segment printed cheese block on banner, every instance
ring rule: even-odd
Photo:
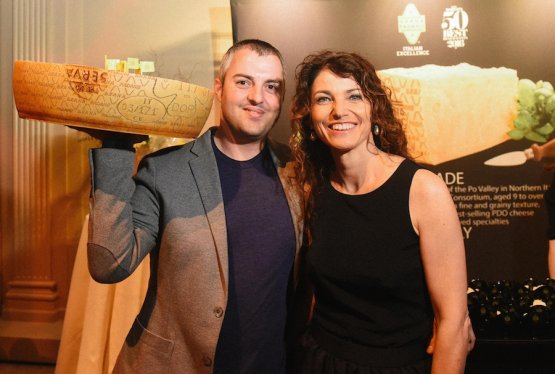
[[[179,81],[151,76],[131,74],[79,65],[23,61],[16,61],[14,65],[13,80],[13,90],[16,107],[21,118],[40,120],[67,125],[123,132],[186,138],[198,137],[210,113],[214,95],[210,89]]]
[[[392,90],[392,98],[397,113],[404,123],[410,152],[417,162],[431,165],[435,165],[488,149],[509,139],[507,132],[512,129],[512,124],[517,112],[517,89],[518,79],[516,70],[503,67],[495,68],[482,68],[465,63],[453,66],[426,65],[412,68],[395,68],[382,70],[378,73],[384,84]]]

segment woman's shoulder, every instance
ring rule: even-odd
[[[427,168],[415,164],[417,169],[414,175],[411,190],[412,190],[421,197],[437,197],[443,195],[450,197],[450,193],[445,183],[441,177]]]

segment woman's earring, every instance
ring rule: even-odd
[[[309,139],[312,141],[315,141],[316,140],[316,136],[314,131],[312,129],[309,135]]]
[[[375,136],[379,136],[381,132],[381,129],[378,124],[374,123],[373,125],[372,123],[372,134]]]

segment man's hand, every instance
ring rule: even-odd
[[[468,330],[468,344],[469,342],[468,348],[468,352],[472,351],[475,345],[476,339],[476,337],[473,330],[471,321],[468,312],[467,313],[465,322],[465,326]]]
[[[426,351],[429,354],[433,354],[435,348],[435,344],[437,332],[437,321],[434,317],[433,328],[433,334]]]
[[[148,140],[148,136],[144,135],[127,133],[116,132],[105,130],[94,129],[81,127],[71,127],[71,128],[85,133],[92,137],[97,139],[101,141],[103,148],[111,148],[126,149],[133,150],[133,145]]]
[[[467,313],[464,325],[468,330],[468,345],[467,352],[471,352],[475,345],[476,338],[473,330],[471,321],[468,313]],[[437,320],[434,319],[433,328],[433,335],[426,350],[427,354],[433,354],[435,347],[435,343],[437,331]]]

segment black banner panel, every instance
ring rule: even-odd
[[[373,63],[384,83],[390,87],[398,115],[403,119],[412,157],[441,176],[449,187],[458,210],[466,246],[469,278],[508,279],[547,278],[547,218],[543,196],[552,179],[552,172],[545,171],[541,162],[537,161],[540,151],[555,153],[554,129],[555,125],[555,44],[550,36],[554,28],[555,2],[550,0],[476,0],[454,1],[342,0],[231,0],[234,39],[257,38],[270,42],[283,52],[286,63],[286,103],[290,102],[294,88],[294,69],[307,54],[324,49],[351,51],[361,54]],[[287,103],[272,136],[286,142],[290,132],[288,116],[289,108]]]

